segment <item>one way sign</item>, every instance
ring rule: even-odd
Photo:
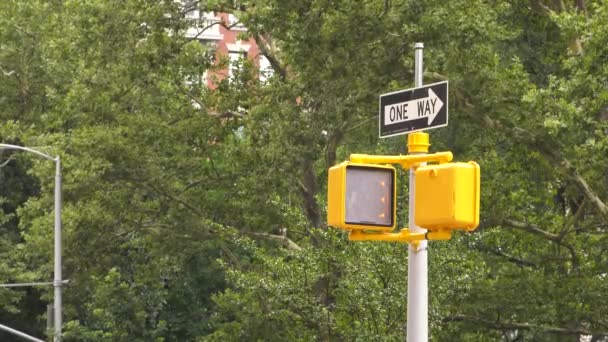
[[[447,126],[448,122],[448,81],[426,85],[421,87],[403,90],[386,94],[380,95],[380,103],[379,134],[381,138],[386,137],[410,133],[412,132]]]

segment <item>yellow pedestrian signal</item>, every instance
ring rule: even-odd
[[[415,180],[415,221],[416,225],[430,230],[461,229],[472,231],[479,225],[480,185],[480,169],[478,164],[472,161],[467,163],[448,163],[436,165],[423,166],[416,169]]]
[[[350,230],[356,229],[369,230],[393,230],[395,226],[396,181],[395,168],[391,166],[347,162],[343,162],[329,169],[328,180],[328,225]]]

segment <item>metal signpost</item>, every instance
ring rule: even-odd
[[[428,342],[428,263],[427,240],[450,240],[454,230],[474,231],[479,224],[480,182],[480,168],[476,162],[452,162],[453,155],[450,151],[429,153],[429,134],[420,131],[448,125],[448,81],[423,86],[423,43],[415,43],[415,88],[380,95],[379,122],[380,138],[407,134],[408,155],[380,155],[350,154],[350,160],[331,167],[328,172],[328,225],[348,231],[349,241],[377,241],[409,243],[408,264],[407,342]],[[398,164],[404,169],[409,169],[409,226],[396,232],[397,188],[394,167],[386,164]]]
[[[427,241],[423,240],[416,244],[408,244],[408,265],[407,320],[407,342],[413,342],[428,341],[428,264]],[[409,174],[409,228],[412,233],[423,233],[427,231],[415,224],[415,167],[411,167]],[[408,136],[408,152],[411,154],[426,154],[428,151],[428,134],[422,133],[413,133]],[[423,82],[423,43],[415,43],[415,87],[421,87]],[[447,125],[447,96],[445,96],[443,102],[446,104],[445,109],[445,125]],[[419,121],[432,123],[430,115],[427,122],[424,117],[422,120],[418,119],[411,122]],[[437,103],[432,106],[439,106],[441,103]],[[447,81],[445,87],[447,95]],[[417,145],[421,145],[420,148],[416,149]],[[431,99],[425,101],[431,102]]]
[[[408,155],[424,155],[428,152],[429,140],[428,134],[419,131],[448,126],[448,81],[423,86],[423,43],[415,43],[415,88],[402,90],[380,95],[379,102],[379,138],[408,134]],[[407,342],[428,341],[428,265],[427,240],[422,240],[415,244],[410,243],[408,253],[408,286],[407,327]],[[425,234],[426,230],[416,225],[415,214],[416,183],[415,176],[417,167],[427,165],[423,162],[409,168],[409,232],[413,234]]]

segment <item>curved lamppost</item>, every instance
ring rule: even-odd
[[[54,290],[54,341],[61,341],[62,337],[62,275],[62,252],[61,213],[62,202],[61,193],[61,164],[59,156],[53,157],[30,148],[16,145],[6,144],[0,144],[0,149],[12,149],[30,152],[48,160],[54,161],[56,165],[54,195],[54,278],[53,282]]]

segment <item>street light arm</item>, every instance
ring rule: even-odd
[[[42,340],[26,334],[17,330],[11,328],[7,326],[0,324],[0,330],[2,330],[18,336],[27,340],[35,342],[45,342]]]
[[[6,144],[0,144],[0,149],[15,149],[30,152],[49,160],[56,161],[57,159],[36,150],[26,147],[16,145]]]
[[[61,193],[61,161],[59,156],[54,158],[46,154],[30,148],[22,146],[7,144],[0,144],[0,149],[14,149],[29,152],[54,162],[56,167],[55,174],[54,201],[54,279],[53,283],[54,289],[54,333],[53,340],[56,342],[61,342],[62,338],[62,327],[63,323],[62,318],[62,286],[63,282],[62,277],[62,248],[61,215],[62,202]]]

